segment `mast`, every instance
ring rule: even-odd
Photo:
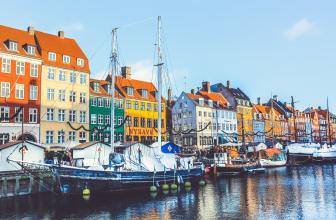
[[[272,136],[272,147],[274,147],[274,122],[273,107],[273,98],[271,95],[271,122]]]
[[[110,102],[111,108],[111,119],[110,123],[111,127],[110,129],[111,143],[110,142],[112,152],[114,152],[114,132],[115,128],[114,126],[115,110],[114,112],[115,104],[114,106],[115,100],[115,78],[117,70],[117,28],[114,28],[112,31],[112,47],[110,59],[111,63],[111,83],[110,87],[111,95],[111,104]]]
[[[327,98],[327,110],[328,124],[328,132],[329,130],[328,134],[329,142],[329,147],[331,147],[332,146],[331,135],[330,119],[330,114],[329,110],[328,97]]]
[[[161,16],[158,16],[158,23],[157,30],[158,28],[157,43],[157,52],[158,60],[156,65],[158,68],[157,75],[158,73],[158,93],[157,97],[158,101],[158,143],[161,148],[162,145],[161,135],[162,131],[161,127],[162,117],[162,105],[161,107],[162,99],[161,101],[162,93],[162,68],[163,62],[162,62],[161,43]]]
[[[299,142],[298,141],[297,134],[297,132],[296,117],[295,112],[296,114],[295,109],[294,99],[292,95],[291,98],[291,105],[293,109],[293,113],[294,127],[294,133],[295,143]]]

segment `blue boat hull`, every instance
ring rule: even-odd
[[[148,190],[153,184],[158,187],[165,183],[169,184],[175,182],[176,184],[188,181],[195,183],[202,179],[204,173],[201,168],[193,168],[189,170],[172,170],[164,172],[165,171],[156,172],[138,171],[134,172],[120,171],[99,171],[57,166],[53,166],[51,169],[59,181],[60,185],[59,189],[62,193],[81,194],[86,187],[92,192],[113,192],[135,190]]]

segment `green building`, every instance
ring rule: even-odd
[[[111,110],[111,105],[110,84],[108,81],[102,80],[90,79],[90,141],[100,141],[105,143],[110,144],[110,132]],[[115,117],[114,121],[115,127],[115,142],[124,142],[124,125],[123,123],[125,115],[124,108],[124,100],[119,92],[115,91]]]

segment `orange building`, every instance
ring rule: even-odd
[[[41,67],[42,63],[41,56],[38,46],[34,36],[35,32],[33,28],[29,27],[26,31],[16,29],[0,25],[0,120],[0,145],[10,141],[21,140],[22,136],[22,120],[23,122],[23,129],[24,139],[36,142],[40,141],[40,136],[39,132],[40,124],[40,99]],[[11,118],[22,108],[16,117]]]

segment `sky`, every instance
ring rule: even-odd
[[[275,1],[263,0],[245,1],[241,0],[229,1],[202,1],[198,0],[186,1],[145,1],[97,1],[47,1],[13,0],[0,10],[0,24],[22,29],[32,26],[41,31],[57,34],[57,30],[63,30],[66,36],[75,39],[89,58],[92,78],[103,78],[108,70],[112,28],[118,27],[118,44],[120,65],[131,66],[133,77],[138,79],[155,80],[156,69],[152,66],[155,62],[155,47],[157,19],[158,14],[162,17],[163,48],[165,65],[165,85],[171,85],[174,95],[178,96],[183,90],[187,91],[201,86],[202,81],[209,81],[213,84],[230,80],[233,87],[240,87],[255,103],[258,96],[265,102],[273,95],[278,95],[280,100],[289,102],[292,95],[296,101],[296,106],[301,109],[310,106],[326,106],[326,98],[329,97],[329,104],[332,111],[336,111],[336,93],[334,88],[336,81],[336,1],[291,0]]]

